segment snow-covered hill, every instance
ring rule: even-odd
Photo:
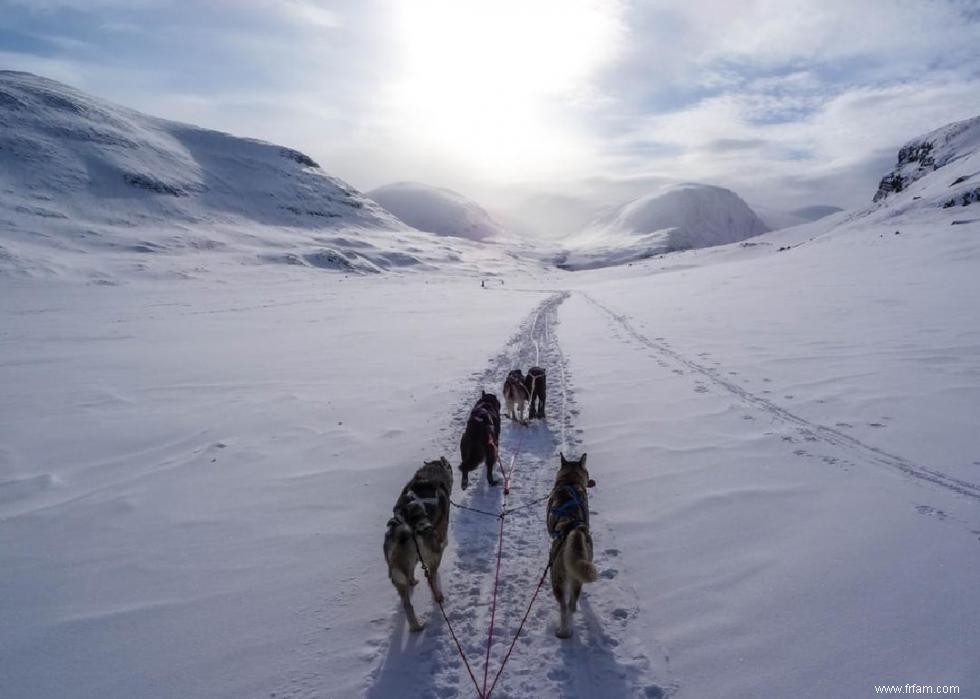
[[[503,232],[503,227],[488,214],[479,204],[457,192],[416,182],[399,182],[382,186],[367,192],[366,196],[378,203],[407,224],[417,229],[443,236],[453,236],[478,241],[499,237]]]
[[[566,240],[566,252],[558,262],[565,269],[582,269],[614,265],[669,252],[707,247],[740,241],[767,231],[767,227],[744,201],[732,191],[712,185],[689,183],[669,186],[625,204],[606,220],[598,221],[585,231]]]
[[[132,273],[189,276],[222,262],[294,265],[363,272],[397,268],[429,268],[443,264],[486,271],[495,265],[491,255],[464,241],[438,241],[414,230],[340,180],[329,175],[307,155],[292,149],[152,117],[95,98],[65,85],[26,73],[4,71],[0,73],[0,246],[0,274],[60,274],[107,282]]]

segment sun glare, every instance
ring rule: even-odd
[[[587,155],[588,147],[579,124],[568,114],[583,113],[594,98],[589,81],[615,54],[620,27],[618,8],[612,3],[578,2],[574,0],[494,1],[425,0],[394,3],[391,16],[397,59],[395,74],[382,96],[386,113],[396,115],[398,131],[408,140],[468,168],[477,168],[486,176],[497,179],[550,175],[575,167]]]

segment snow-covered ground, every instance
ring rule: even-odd
[[[0,695],[14,697],[471,697],[477,695],[423,582],[414,594],[426,631],[410,635],[381,554],[384,527],[400,489],[421,462],[444,454],[455,463],[465,414],[481,389],[498,390],[508,369],[539,363],[549,371],[548,420],[528,427],[505,423],[500,447],[514,483],[505,505],[515,508],[548,495],[560,451],[589,454],[591,522],[600,580],[586,588],[570,641],[554,638],[558,609],[545,585],[493,693],[493,697],[871,697],[877,684],[959,685],[959,696],[980,696],[980,315],[980,215],[973,197],[980,165],[975,130],[950,126],[897,164],[902,180],[870,207],[723,246],[675,253],[619,267],[572,273],[542,267],[525,251],[436,237],[388,223],[310,225],[256,220],[255,209],[226,218],[208,201],[169,195],[202,221],[149,212],[159,201],[143,193],[128,203],[92,195],[98,176],[55,193],[49,180],[22,187],[26,171],[3,175],[0,307]],[[454,508],[442,576],[447,612],[478,679],[492,682],[546,562],[545,505],[537,503],[506,517],[494,640],[485,663],[499,520]],[[312,264],[268,264],[258,256],[277,246],[297,255],[324,238],[341,238],[343,256],[364,246],[426,258],[374,274],[344,274]],[[502,491],[478,479],[456,502],[492,513],[504,505]],[[162,250],[117,249],[71,238],[89,226],[111,241],[146,240]],[[164,245],[178,228],[186,238],[226,230],[228,248]],[[325,178],[265,143],[260,167],[301,166],[300,178]],[[21,209],[40,196],[64,218]],[[490,271],[504,282],[481,287],[480,276]],[[113,150],[85,140],[102,160]]]

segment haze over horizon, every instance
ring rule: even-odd
[[[751,203],[790,209],[817,203],[851,208],[869,202],[877,180],[893,162],[896,148],[919,133],[980,113],[980,4],[953,0],[931,3],[764,2],[726,3],[434,0],[413,3],[293,0],[166,2],[162,0],[7,0],[0,3],[0,66],[41,74],[151,114],[296,147],[362,190],[405,179],[452,188],[500,210],[516,212],[529,206],[563,208],[574,197],[595,206],[622,202],[664,182],[700,181],[732,188]]]

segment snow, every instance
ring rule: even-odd
[[[558,609],[545,584],[493,697],[661,697],[873,696],[875,684],[959,685],[961,697],[980,688],[980,202],[944,206],[976,187],[980,156],[969,133],[942,164],[862,211],[838,212],[819,220],[728,244],[649,257],[629,265],[566,273],[528,260],[532,251],[413,232],[370,203],[342,221],[262,220],[280,215],[256,188],[302,182],[334,194],[338,212],[355,193],[315,168],[278,155],[278,147],[205,132],[210,154],[197,153],[178,168],[180,128],[72,94],[72,103],[119,118],[119,133],[155,154],[145,159],[131,148],[51,135],[57,117],[39,102],[0,113],[0,140],[32,138],[47,167],[0,149],[0,686],[4,697],[474,697],[474,689],[423,581],[413,594],[423,633],[408,634],[398,598],[387,577],[380,544],[397,494],[423,460],[443,455],[458,464],[458,439],[469,407],[482,389],[499,391],[508,369],[540,364],[549,371],[548,420],[528,427],[506,422],[500,444],[503,464],[513,468],[510,508],[547,496],[560,452],[589,455],[592,532],[601,580],[586,589],[568,642],[554,637]],[[446,611],[482,684],[499,519],[453,508],[443,569]],[[492,682],[546,562],[549,543],[542,504],[514,511],[505,520],[495,638],[486,672]],[[107,168],[141,168],[169,186],[208,181],[222,171],[229,189],[180,197],[120,185]],[[64,97],[67,87],[9,72],[0,77],[0,94],[38,101],[45,89]],[[481,478],[457,502],[493,512],[505,504]],[[655,236],[644,205],[630,209],[635,239]],[[384,272],[355,275],[315,242]],[[237,200],[238,177],[245,159],[271,180],[257,178]],[[193,238],[222,241],[220,250],[180,246]],[[476,275],[491,269],[504,283],[482,288]],[[89,228],[114,245],[78,239]],[[158,252],[112,246],[139,240]]]
[[[609,220],[597,222],[586,230],[566,241],[567,252],[559,263],[566,269],[583,269],[613,265],[675,251],[705,247],[740,241],[769,230],[747,204],[732,191],[716,186],[688,183],[668,186],[656,192],[631,201],[617,210]]]
[[[452,236],[482,241],[501,236],[504,232],[503,228],[476,202],[454,191],[414,182],[399,182],[382,186],[369,191],[366,195],[412,227],[442,236]]]

